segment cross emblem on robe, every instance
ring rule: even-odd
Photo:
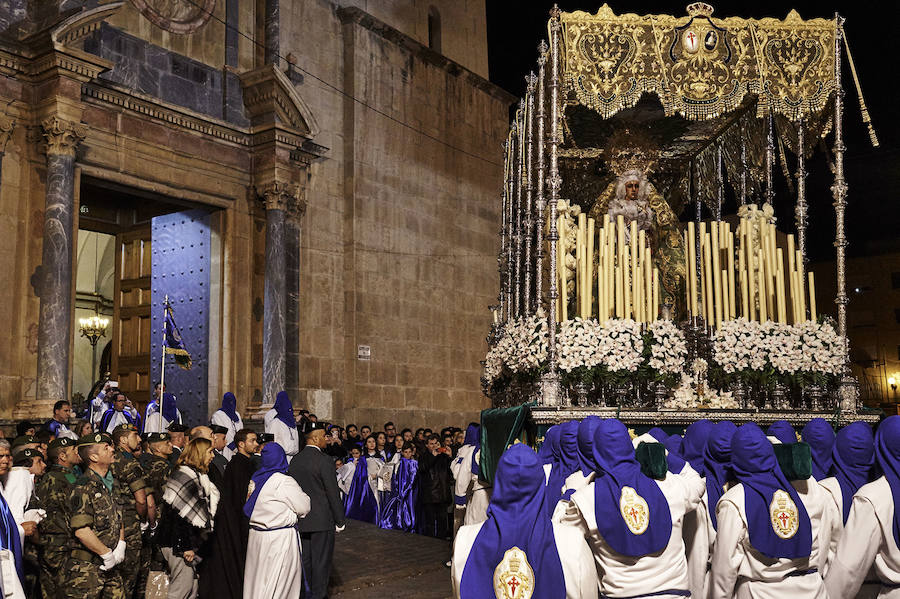
[[[693,46],[695,39],[695,35],[693,32],[689,32],[687,37],[688,37],[689,40],[691,45]]]
[[[637,521],[639,513],[632,507],[630,510],[629,515],[636,521]]]
[[[778,517],[778,518],[781,522],[783,527],[786,528],[787,526],[787,522],[790,518],[790,516],[784,512],[781,512]]]
[[[515,596],[517,587],[521,585],[514,575],[507,584],[510,586],[511,591],[510,595],[513,597]]]

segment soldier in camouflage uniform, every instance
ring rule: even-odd
[[[127,548],[124,562],[120,568],[127,598],[134,594],[135,586],[142,569],[141,556],[142,537],[141,520],[146,520],[150,509],[155,512],[152,495],[148,496],[148,487],[143,469],[132,453],[139,446],[141,441],[136,426],[127,422],[114,428],[112,438],[116,453],[111,469],[119,490],[119,500],[123,510],[123,523]]]
[[[173,451],[169,433],[163,432],[145,433],[144,438],[148,449],[139,457],[139,462],[143,468],[148,495],[154,498],[157,510],[161,504],[166,481],[172,469],[169,458]],[[141,554],[141,560],[142,568],[138,578],[137,591],[139,597],[143,597],[146,588],[147,574],[151,564],[154,563],[153,570],[165,570],[165,564],[158,550],[154,558],[154,546],[152,541],[153,531],[161,514],[157,511],[154,518],[149,519],[150,529],[145,531]]]
[[[66,436],[50,442],[48,450],[48,460],[51,465],[44,475],[36,480],[33,494],[38,508],[44,509],[47,515],[38,526],[41,542],[38,559],[40,585],[43,599],[57,599],[59,578],[64,572],[65,563],[68,558],[70,549],[69,512],[69,499],[72,488],[77,478],[73,468],[80,461],[74,440]]]
[[[119,565],[124,560],[126,545],[124,539],[123,514],[118,499],[118,490],[110,468],[115,456],[111,437],[102,433],[93,433],[80,438],[77,445],[85,473],[76,481],[71,491],[69,527],[73,534],[72,545],[65,571],[60,580],[60,599],[126,599]]]

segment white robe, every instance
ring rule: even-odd
[[[158,409],[149,414],[144,425],[144,432],[163,432],[168,430],[168,428],[173,422],[163,417],[160,411]],[[177,416],[174,422],[182,423],[182,416],[179,410],[176,411]]]
[[[481,452],[474,452],[475,446],[471,445],[464,445],[459,450],[456,457],[451,464],[451,471],[454,477],[454,497],[465,497],[465,509],[464,524],[468,525],[483,522],[487,517],[486,513],[490,500],[491,488],[485,485],[483,480],[472,474],[472,465],[473,459],[478,459]]]
[[[900,551],[893,535],[894,505],[890,487],[885,477],[881,478],[860,488],[854,496],[846,526],[847,534],[842,535],[826,579],[827,594],[833,599],[852,597],[866,579],[872,565],[880,583],[893,586],[881,586],[879,599],[900,599]]]
[[[827,599],[821,574],[826,562],[831,533],[831,513],[826,502],[830,501],[813,478],[801,481],[792,481],[810,518],[812,541],[811,552],[809,558],[768,558],[750,546],[743,484],[737,484],[722,495],[717,506],[718,531],[716,535],[709,580],[709,599]],[[818,570],[805,575],[790,576],[794,572],[802,572],[812,569]]]
[[[227,429],[226,436],[226,446],[221,452],[229,462],[235,452],[227,446],[234,441],[235,433],[243,428],[243,424],[242,419],[239,413],[237,414],[238,418],[237,422],[232,421],[226,413],[221,410],[217,410],[211,417],[211,424],[221,426]]]
[[[300,596],[302,580],[302,563],[299,533],[294,526],[299,518],[306,516],[310,510],[310,499],[293,478],[282,473],[274,473],[265,483],[257,498],[250,520],[250,527],[245,565],[243,599],[293,599]],[[250,493],[254,489],[251,480]]]
[[[4,599],[27,599],[17,573],[12,552],[8,550],[0,550],[0,577],[2,577],[2,587],[4,595]],[[21,525],[21,520],[17,517],[15,517],[20,541],[24,540],[24,530]],[[9,504],[9,499],[4,487],[0,485],[0,493],[2,493]],[[9,485],[9,478],[5,484]],[[7,476],[13,473],[11,471]],[[22,545],[24,550],[24,541]]]
[[[667,546],[659,553],[638,557],[625,556],[613,551],[599,533],[596,520],[594,482],[574,493],[560,521],[578,527],[592,548],[601,593],[611,597],[630,597],[671,590],[676,591],[685,591],[689,589],[682,525],[685,513],[696,509],[705,488],[703,479],[695,475],[677,475],[668,473],[665,479],[656,481],[668,503],[672,519],[672,532]],[[659,595],[657,599],[667,599],[676,595]]]
[[[570,526],[553,523],[554,538],[562,567],[566,586],[566,599],[596,599],[598,595],[597,573],[593,563],[591,552],[580,531]],[[456,535],[451,563],[451,573],[454,597],[460,599],[460,586],[464,569],[474,542],[484,522],[461,527]]]
[[[284,450],[289,460],[300,451],[300,436],[296,426],[290,427],[277,418],[277,411],[273,408],[266,413],[264,419],[265,432],[274,435],[274,439]]]

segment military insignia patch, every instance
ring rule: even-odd
[[[647,530],[649,523],[649,508],[647,503],[632,487],[623,486],[620,497],[620,512],[629,530],[636,535],[641,535]]]
[[[503,559],[494,570],[493,585],[496,599],[530,599],[534,591],[534,573],[529,563],[525,552],[515,546],[505,552]]]
[[[799,528],[798,508],[786,491],[778,489],[773,495],[772,501],[770,504],[770,518],[773,529],[777,536],[783,539],[790,539],[796,534]]]

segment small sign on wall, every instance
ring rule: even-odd
[[[358,360],[371,360],[371,347],[367,345],[358,345]]]

